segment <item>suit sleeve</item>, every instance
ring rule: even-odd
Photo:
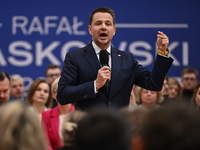
[[[68,52],[65,58],[64,65],[58,85],[58,89],[57,98],[60,104],[64,105],[65,104],[77,102],[83,100],[87,98],[93,98],[97,95],[95,95],[94,86],[94,80],[85,82],[80,84],[78,80],[79,76],[80,76],[78,67],[81,67],[76,64],[73,54],[73,53]],[[88,71],[84,72],[87,73],[87,72]]]
[[[153,66],[152,72],[148,72],[145,68],[141,67],[138,64],[137,67],[139,71],[137,71],[135,72],[136,76],[135,84],[142,87],[150,90],[159,91],[162,89],[164,79],[173,61],[173,59],[171,57],[169,58],[158,55],[157,55],[156,59],[154,63],[154,68]]]

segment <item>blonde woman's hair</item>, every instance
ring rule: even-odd
[[[60,77],[56,78],[53,82],[51,86],[51,93],[57,92],[58,84]]]
[[[38,118],[34,113],[28,106],[23,103],[19,101],[16,101],[12,102],[7,102],[0,106],[0,138],[1,136],[0,145],[0,150],[46,150],[46,143],[44,133],[41,127],[41,126],[38,122]]]
[[[77,110],[74,111],[69,113],[65,116],[65,117],[63,121],[62,128],[62,132],[63,138],[62,140],[64,145],[67,146],[72,146],[74,143],[75,133],[78,127],[78,123],[85,117],[87,116],[87,113],[83,111]]]
[[[182,94],[181,86],[179,82],[179,81],[174,78],[170,77],[168,80],[169,85],[174,84],[178,86],[178,90],[177,95],[174,100],[178,100],[177,101],[181,100]]]
[[[145,89],[138,86],[136,86],[135,89],[136,100],[138,103],[142,103],[141,96],[142,89]],[[157,93],[157,98],[156,103],[162,103],[164,99],[164,98],[161,91],[156,91]]]

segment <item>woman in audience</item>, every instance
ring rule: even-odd
[[[63,147],[63,145],[61,142],[61,127],[64,116],[70,112],[74,111],[74,107],[72,104],[60,105],[58,101],[57,100],[57,94],[58,84],[59,78],[58,78],[56,79],[55,79],[51,86],[51,89],[52,97],[57,101],[58,105],[54,108],[50,110],[46,111],[45,110],[42,114],[42,120],[48,143],[48,149],[50,150]]]
[[[135,92],[136,90],[136,99],[139,104],[140,104],[139,107],[142,107],[148,110],[156,109],[162,107],[157,103],[161,103],[163,101],[163,97],[161,92],[159,91],[153,91],[142,88],[138,86],[137,85]]]
[[[180,83],[174,78],[170,77],[169,79],[168,77],[169,89],[169,97],[168,95],[169,98],[174,100],[179,101],[181,100],[182,93]]]
[[[200,82],[199,82],[196,87],[193,94],[192,101],[192,106],[195,107],[195,110],[200,113],[200,107],[199,109],[200,105]]]
[[[58,150],[72,150],[74,145],[75,135],[75,133],[78,127],[79,122],[85,117],[87,116],[87,113],[83,111],[77,110],[75,111],[74,111],[70,113],[69,113],[64,117],[62,125],[62,142],[64,146],[64,147],[60,149],[55,149]]]
[[[42,114],[42,112],[45,110],[50,109],[52,105],[52,98],[51,93],[50,86],[47,82],[46,80],[42,79],[36,79],[31,85],[28,91],[26,101],[31,107],[38,116],[41,122]]]
[[[31,111],[29,107],[25,104],[19,101],[12,101],[14,102],[4,103],[4,104],[0,106],[0,138],[1,136],[0,145],[0,150],[46,150],[46,143],[44,133],[42,129],[40,124],[38,122],[38,118],[33,111]]]

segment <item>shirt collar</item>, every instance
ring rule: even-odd
[[[101,49],[93,42],[95,41],[92,41],[92,44],[94,49],[97,55],[98,54],[99,54]],[[108,45],[110,46],[106,49],[110,55],[111,53],[111,45]]]

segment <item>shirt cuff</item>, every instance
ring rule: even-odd
[[[96,90],[96,81],[94,81],[94,91],[96,95],[98,92],[98,90]]]

